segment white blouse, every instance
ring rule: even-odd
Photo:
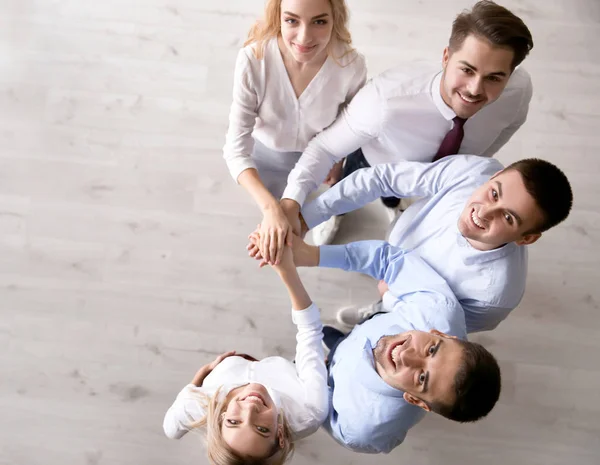
[[[223,151],[230,173],[236,181],[240,173],[249,168],[256,168],[251,157],[253,152],[255,138],[268,148],[277,152],[302,152],[313,137],[334,122],[341,110],[365,83],[366,77],[365,59],[360,53],[353,51],[336,60],[330,55],[300,97],[296,97],[279,49],[277,38],[273,38],[265,44],[264,57],[259,60],[254,55],[252,45],[245,46],[238,54],[234,75],[233,96],[225,145]],[[343,52],[341,48],[332,54],[339,57]]]
[[[173,439],[179,439],[190,430],[190,425],[204,417],[205,413],[204,407],[199,401],[198,395],[203,393],[211,396],[221,387],[221,395],[225,396],[234,388],[251,383],[258,383],[265,386],[279,410],[283,409],[295,439],[303,438],[315,432],[328,416],[329,400],[327,381],[327,372],[324,361],[324,351],[322,347],[322,326],[319,309],[313,304],[306,309],[299,311],[292,310],[292,318],[298,329],[295,364],[281,357],[273,356],[254,362],[235,356],[224,359],[205,379],[201,387],[197,387],[191,384],[185,386],[165,415],[163,426],[166,436]]]

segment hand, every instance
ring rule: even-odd
[[[282,209],[287,218],[288,221],[292,228],[293,233],[299,236],[301,235],[300,212],[300,205],[296,201],[289,199],[282,199],[280,203]]]
[[[380,295],[382,297],[389,289],[388,285],[382,280],[380,280],[377,287]]]
[[[215,369],[218,364],[222,362],[225,358],[236,355],[236,350],[232,351],[226,352],[216,357],[217,358],[206,367],[211,371]]]
[[[264,260],[260,251],[260,233],[259,226],[257,226],[257,229],[248,236],[249,242],[246,248],[250,257],[256,259],[254,260],[260,261],[259,268],[265,267],[269,263]]]
[[[341,160],[333,165],[333,166],[324,181],[324,183],[331,187],[337,183],[341,179],[342,175],[343,165],[343,160]]]
[[[292,227],[286,215],[280,205],[278,204],[272,208],[264,212],[263,220],[259,226],[260,234],[260,239],[259,248],[262,256],[267,263],[272,264],[278,264],[282,257],[283,249],[286,244],[291,246]]]

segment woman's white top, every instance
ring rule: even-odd
[[[366,66],[364,57],[354,50],[337,60],[330,54],[319,71],[299,97],[296,97],[279,49],[277,38],[273,38],[265,44],[264,55],[260,60],[255,57],[252,44],[240,50],[235,67],[233,97],[224,149],[224,156],[231,174],[236,181],[240,173],[249,168],[256,168],[252,158],[255,138],[268,148],[277,152],[302,152],[313,137],[334,122],[341,110],[366,82]],[[332,53],[337,57],[344,54],[342,47]]]
[[[299,311],[292,310],[292,320],[297,326],[297,338],[295,364],[281,357],[273,356],[254,362],[235,356],[224,359],[205,379],[201,387],[197,387],[191,384],[185,386],[165,415],[163,427],[168,438],[179,439],[190,430],[190,425],[204,417],[205,410],[197,395],[203,393],[212,397],[221,386],[220,395],[225,396],[234,388],[251,383],[258,383],[265,386],[280,411],[282,410],[289,423],[294,439],[299,439],[314,433],[325,420],[328,414],[329,400],[327,381],[327,372],[324,361],[324,351],[322,347],[322,326],[319,309],[312,303],[309,308]]]

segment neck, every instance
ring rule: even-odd
[[[476,241],[465,237],[465,238],[470,245],[477,250],[482,251],[487,251],[497,249],[507,245],[507,243],[502,244],[498,245],[492,245]]]

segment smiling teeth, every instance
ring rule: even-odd
[[[399,358],[399,353],[402,346],[402,344],[400,344],[394,348],[391,354],[393,362],[397,362]]]
[[[464,100],[470,103],[476,103],[480,101],[477,99],[472,99],[468,98],[461,94],[459,94],[463,100]]]
[[[252,396],[248,396],[243,400],[256,400],[262,403],[262,401],[259,397],[255,396],[250,395]]]
[[[473,211],[472,215],[472,219],[473,221],[479,228],[484,229],[484,227],[480,220],[476,217],[475,211]]]

